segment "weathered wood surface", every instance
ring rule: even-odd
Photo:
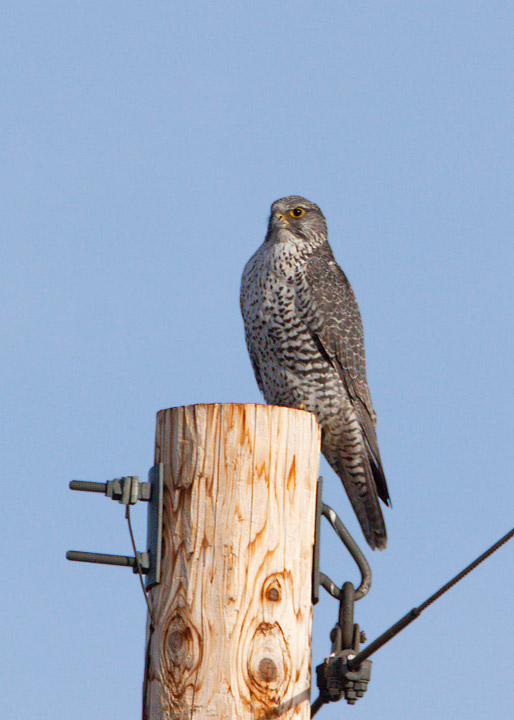
[[[311,572],[320,435],[314,416],[304,411],[253,404],[216,404],[179,407],[158,412],[154,463],[165,463],[163,558],[162,583],[150,590],[154,628],[148,623],[143,705],[143,720],[206,718],[221,719],[310,718],[311,606]]]

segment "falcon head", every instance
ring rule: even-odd
[[[327,238],[327,227],[325,217],[317,205],[300,196],[289,196],[277,200],[271,205],[271,209],[268,230],[268,236],[277,231],[285,230],[301,240],[313,241]]]

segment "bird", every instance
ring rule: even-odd
[[[318,205],[300,196],[293,195],[276,200],[271,206],[267,233],[263,242],[244,267],[241,280],[240,305],[244,323],[246,343],[258,386],[267,403],[305,410],[314,413],[321,430],[321,451],[342,482],[367,542],[372,549],[385,549],[387,542],[387,533],[379,499],[390,507],[391,503],[375,430],[377,420],[367,382],[363,328],[360,312],[350,283],[335,259],[329,242],[326,220]]]

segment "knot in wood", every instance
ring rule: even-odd
[[[201,645],[198,633],[190,619],[179,614],[175,614],[167,621],[163,637],[163,659],[166,670],[167,680],[175,695],[181,694],[184,690],[188,680],[201,662]]]
[[[174,619],[174,622],[167,635],[166,643],[168,656],[171,663],[176,666],[183,666],[187,663],[188,657],[191,651],[192,639],[191,629],[185,625],[184,621],[180,617],[180,620]]]
[[[274,661],[270,658],[266,657],[267,658],[262,658],[259,664],[259,672],[262,679],[266,682],[270,682],[274,681],[277,677],[277,667]]]
[[[169,634],[168,639],[168,646],[170,651],[170,655],[175,656],[179,655],[180,651],[183,646],[185,641],[184,632],[181,630],[174,630]]]
[[[284,575],[284,573],[274,573],[266,578],[263,584],[261,592],[261,597],[265,600],[272,603],[277,603],[281,601],[284,595],[284,583],[287,583],[287,579]]]
[[[291,668],[292,662],[288,646],[282,630],[278,623],[273,624],[262,622],[256,629],[250,644],[247,668],[250,692],[254,699],[257,699],[266,704],[271,702],[276,703],[281,702],[288,685],[291,675]]]
[[[267,599],[273,602],[278,602],[281,598],[281,594],[279,588],[275,586],[273,586],[268,588],[266,595]]]

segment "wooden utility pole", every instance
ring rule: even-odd
[[[310,718],[311,608],[311,576],[320,434],[314,415],[300,410],[252,404],[213,404],[173,408],[158,412],[154,463],[164,463],[164,509],[161,583],[149,591],[153,619],[148,621],[143,708],[143,720],[229,719]]]

